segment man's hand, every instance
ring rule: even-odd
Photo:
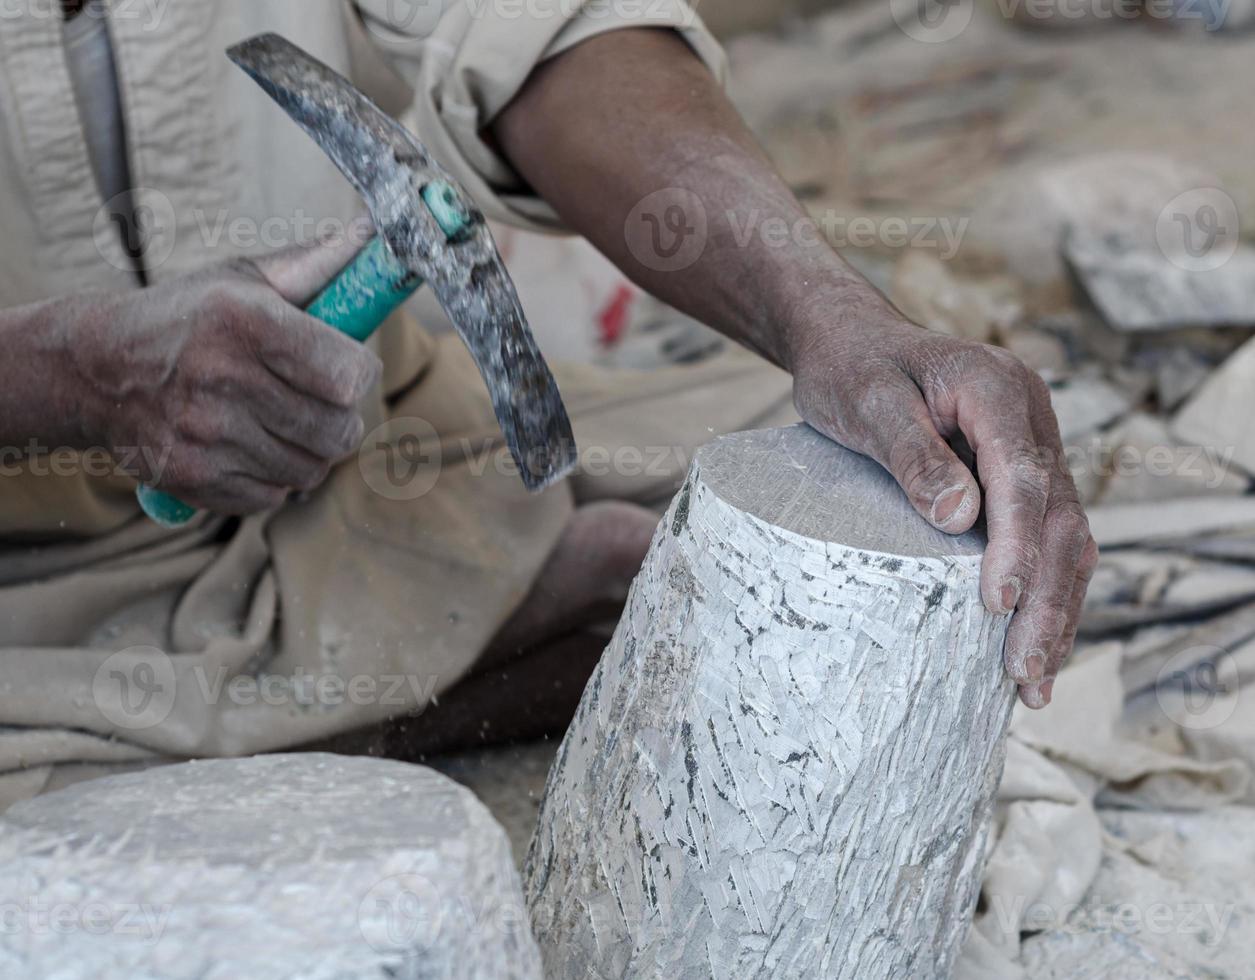
[[[927,332],[909,323],[828,245],[711,77],[677,33],[663,30],[622,30],[597,36],[545,62],[493,124],[493,133],[515,167],[570,225],[584,234],[645,289],[794,372],[798,408],[811,424],[837,441],[877,459],[895,475],[923,516],[950,533],[970,529],[984,504],[990,539],[982,575],[983,600],[995,613],[1017,609],[1006,645],[1008,668],[1030,707],[1049,702],[1053,679],[1070,650],[1096,551],[1064,460],[1045,385],[1007,352]],[[683,263],[650,262],[632,236],[653,228],[701,229]],[[963,435],[977,456],[979,482],[951,451],[944,438]],[[781,242],[747,232],[770,221],[791,231]]]
[[[278,506],[290,491],[313,489],[325,479],[332,465],[357,449],[364,428],[356,404],[380,378],[381,364],[373,352],[300,311],[353,255],[350,245],[294,248],[257,262],[241,260],[146,290],[120,294],[72,297],[57,304],[62,371],[71,381],[83,423],[82,442],[120,452],[129,448],[147,450],[135,456],[146,469],[135,476],[193,505],[223,514],[246,514]]]
[[[1054,679],[1072,649],[1086,590],[1099,553],[1066,465],[1048,389],[1041,378],[1004,350],[928,332],[908,322],[886,303],[878,314],[844,326],[833,316],[801,344],[794,357],[795,397],[799,412],[811,425],[843,445],[876,459],[896,478],[922,516],[944,532],[961,533],[973,527],[984,501],[989,541],[982,566],[981,587],[984,603],[991,612],[1016,613],[1005,644],[1005,663],[1027,706],[1038,708],[1050,702]],[[979,482],[946,442],[963,436],[976,457]]]

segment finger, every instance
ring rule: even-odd
[[[1044,706],[1052,699],[1054,680],[1073,649],[1086,594],[1098,559],[1098,547],[1089,531],[1076,486],[1067,464],[1058,421],[1054,412],[1049,391],[1043,384],[1032,384],[1030,389],[1034,430],[1040,446],[1045,449],[1044,458],[1050,472],[1052,483],[1052,498],[1067,501],[1066,506],[1077,514],[1084,525],[1084,542],[1072,582],[1071,592],[1067,602],[1067,616],[1063,632],[1048,652],[1044,680],[1038,689],[1038,699]]]
[[[1052,699],[1054,682],[1060,671],[1072,653],[1088,587],[1098,561],[1099,549],[1093,538],[1089,537],[1082,552],[1069,605],[1068,618],[1064,631],[1049,655],[1044,680],[1040,687],[1041,698],[1047,705]]]
[[[1044,707],[1046,700],[1042,692],[1051,653],[1063,639],[1071,612],[1078,570],[1090,537],[1088,523],[1075,496],[1060,494],[1053,498],[1042,529],[1042,559],[1007,634],[1005,654],[1008,669],[1015,681],[1021,685],[1021,699],[1031,708]]]
[[[289,492],[287,488],[264,483],[244,473],[226,471],[223,467],[223,457],[203,447],[184,443],[149,479],[150,484],[197,508],[224,515],[241,516],[271,509],[283,503]]]
[[[330,469],[330,461],[316,456],[267,432],[257,420],[249,418],[235,435],[233,458],[224,461],[222,465],[229,472],[241,473],[263,483],[301,491],[310,491],[324,482]]]
[[[277,484],[302,488],[317,475],[314,471],[341,457],[337,454],[320,454],[289,441],[270,427],[271,418],[279,428],[288,425],[298,429],[308,424],[309,417],[335,427],[342,442],[357,434],[363,424],[354,409],[337,409],[290,389],[259,366],[242,370],[235,365],[214,384],[194,394],[176,420],[177,442],[203,451],[219,471],[240,470]],[[202,475],[201,480],[213,479],[212,473]],[[261,381],[247,376],[254,373],[261,375]]]
[[[341,408],[354,407],[382,377],[382,364],[377,356],[363,345],[276,298],[259,319],[254,333],[262,361],[269,370],[294,388]]]
[[[922,396],[914,385],[905,384],[865,397],[861,411],[865,423],[860,444],[851,447],[876,459],[898,482],[917,511],[934,526],[949,533],[961,533],[971,528],[980,511],[981,493],[975,476],[958,458],[938,432]]]
[[[239,385],[262,428],[273,437],[300,448],[320,459],[337,462],[354,453],[360,444],[364,429],[362,417],[355,409],[338,407],[298,391],[278,379],[261,365],[255,364],[245,368],[246,376]]]
[[[242,401],[202,395],[179,418],[180,451],[174,456],[167,482],[200,497],[214,492],[212,488],[230,483],[229,474],[244,475],[257,482],[284,488],[308,490],[322,483],[331,463],[270,434]]]
[[[986,608],[995,613],[1008,613],[1015,609],[1034,572],[1040,554],[1042,527],[1049,494],[1050,478],[1041,460],[1031,415],[1031,406],[1022,386],[1006,378],[991,383],[973,384],[961,390],[956,399],[957,423],[975,452],[985,503],[988,543],[982,564],[981,589]]]
[[[347,267],[375,234],[368,218],[359,218],[351,222],[343,229],[339,229],[312,242],[288,247],[266,256],[250,260],[251,265],[265,282],[289,303],[302,309],[309,305],[343,269]]]

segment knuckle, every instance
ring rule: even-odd
[[[179,420],[179,430],[187,439],[204,444],[216,444],[222,442],[228,434],[228,425],[222,413],[205,407],[194,407],[184,411]]]
[[[1059,590],[1049,590],[1038,588],[1026,607],[1031,624],[1031,634],[1041,640],[1047,639],[1052,640],[1062,635],[1068,619],[1070,593],[1066,596]]]
[[[989,366],[993,371],[1006,375],[1011,379],[1018,382],[1024,380],[1026,375],[1033,374],[1019,358],[1005,348],[990,346],[986,346],[985,351]]]
[[[357,377],[351,372],[347,370],[337,370],[332,372],[327,383],[327,393],[329,402],[338,408],[349,409],[356,405],[358,398],[358,384]]]
[[[854,414],[861,419],[883,424],[884,419],[893,417],[896,408],[900,405],[903,395],[902,385],[891,380],[880,378],[873,378],[865,384],[858,396]]]
[[[1061,599],[1055,595],[1043,600],[1038,616],[1038,627],[1042,636],[1052,638],[1061,637],[1066,629],[1069,611],[1067,599]]]
[[[1033,446],[1021,445],[1010,449],[1006,457],[1006,469],[1016,490],[1022,493],[1038,495],[1044,499],[1049,487],[1049,472],[1039,453]]]
[[[837,415],[836,426],[846,438],[839,440],[860,452],[866,447],[875,447],[885,458],[909,430],[909,423],[903,421],[903,390],[901,385],[887,379],[873,378],[864,383]]]
[[[248,322],[246,307],[238,285],[230,281],[216,280],[207,285],[201,301],[202,308],[212,319],[219,328],[233,331],[242,327]]]
[[[247,394],[249,385],[240,365],[240,359],[230,351],[217,349],[202,354],[187,365],[185,370],[190,396],[194,398],[209,395],[227,404],[236,403]]]
[[[380,372],[378,358],[362,347],[353,358],[339,363],[329,379],[329,393],[332,404],[344,409],[353,408],[376,382]]]
[[[362,392],[363,373],[360,365],[351,361],[339,360],[328,369],[326,376],[327,399],[336,407],[342,409],[350,409],[355,406]]]
[[[894,373],[898,368],[873,363],[861,365],[858,372],[816,372],[813,368],[796,376],[794,390],[794,405],[801,416],[843,446],[863,452],[883,442],[882,434],[887,420],[901,415],[897,408],[901,402],[901,381],[895,381]]]
[[[1076,501],[1068,501],[1056,507],[1051,517],[1059,535],[1070,546],[1075,545],[1083,554],[1088,542],[1092,541],[1088,520],[1083,510]]]

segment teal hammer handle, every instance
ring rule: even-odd
[[[306,310],[310,315],[359,342],[365,342],[422,284],[421,278],[396,260],[391,250],[377,237],[359,255],[313,302]]]
[[[364,343],[422,284],[422,278],[398,261],[384,241],[377,236],[358,256],[306,309],[310,315],[356,340]],[[461,206],[456,192],[444,181],[434,181],[422,190],[423,200],[448,239],[456,240],[474,220]],[[197,513],[195,508],[164,492],[140,485],[136,493],[144,513],[164,528],[177,528],[189,522]]]

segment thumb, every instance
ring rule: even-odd
[[[874,458],[897,480],[917,512],[935,527],[948,533],[957,534],[971,529],[980,511],[982,497],[978,481],[937,431],[927,407],[917,390],[904,388],[897,396],[888,417],[864,427],[862,445],[849,447]]]
[[[374,229],[368,217],[358,217],[344,226],[311,242],[287,247],[271,254],[254,259],[252,263],[265,281],[289,303],[304,310],[340,272],[346,268],[374,236]]]

